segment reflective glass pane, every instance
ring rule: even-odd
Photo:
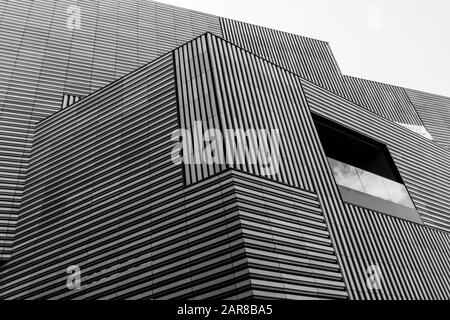
[[[358,168],[352,166],[336,160],[328,158],[331,167],[337,184],[348,188],[366,193],[379,198],[412,208],[415,208],[413,203],[405,186],[399,183]]]
[[[371,195],[390,201],[390,197],[386,187],[383,182],[384,178],[380,176],[371,173],[360,169],[356,169],[359,176],[363,185],[365,192]]]
[[[356,168],[341,162],[335,160],[330,158],[328,158],[337,184],[359,191],[364,192],[363,186],[358,176]]]
[[[392,202],[394,202],[411,208],[415,208],[411,200],[407,191],[406,187],[396,182],[391,180],[385,179],[384,182],[389,193]]]

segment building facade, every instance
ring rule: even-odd
[[[133,299],[206,298],[359,299],[450,299],[450,98],[343,75],[325,42],[146,0],[96,1],[8,1],[0,3],[1,72],[0,85],[0,177],[0,299]],[[244,157],[230,161],[205,161],[205,149],[181,143],[175,134],[184,131],[205,139],[204,131],[218,133],[233,132],[233,147],[215,148],[212,157],[237,151]],[[278,132],[278,143],[267,148],[277,170],[267,170],[267,158],[250,159],[243,150],[252,144],[258,148],[266,142],[251,130]],[[80,271],[78,286],[71,286],[71,266]]]

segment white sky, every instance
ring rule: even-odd
[[[276,29],[329,42],[341,69],[344,74],[406,87],[443,95],[450,96],[450,0],[444,0],[282,0],[158,0],[162,2]]]

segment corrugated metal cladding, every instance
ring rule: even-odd
[[[36,1],[27,0],[23,1],[1,1],[0,6],[0,62],[0,170],[0,260],[10,258],[12,238],[23,192],[35,123],[61,109],[61,98],[66,91],[75,96],[85,96],[146,63],[207,31],[221,35],[221,29],[218,17],[147,0],[120,0],[103,1],[81,0]],[[80,13],[80,28],[76,28],[76,12]],[[78,6],[79,11],[68,9],[72,5]]]
[[[14,249],[14,257],[0,273],[0,298],[159,298],[237,294],[249,291],[249,284],[242,234],[235,204],[227,208],[226,183],[219,189],[215,180],[185,191],[180,166],[174,166],[169,155],[172,148],[171,133],[178,128],[178,123],[172,54],[169,54],[53,116],[39,125],[26,192]],[[83,289],[71,291],[66,288],[66,267],[77,264],[81,269]],[[235,202],[234,195],[228,200]]]
[[[406,89],[406,92],[424,123],[426,127],[432,136],[434,141],[450,150],[450,98],[410,89]]]
[[[234,193],[239,213],[242,234],[244,241],[250,279],[254,298],[310,299],[315,298],[344,298],[348,297],[323,214],[316,194],[299,188],[293,188],[283,184],[233,170],[227,172],[232,172],[234,184]]]
[[[124,283],[124,288],[131,286],[143,274],[151,255],[158,257],[163,252],[170,252],[170,237],[160,232],[164,225],[168,233],[170,222],[163,217],[171,217],[164,198],[168,193],[181,195],[183,184],[181,168],[173,166],[170,157],[171,144],[170,135],[178,126],[172,54],[168,54],[105,88],[86,97],[74,105],[66,108],[40,123],[37,129],[24,197],[14,245],[13,258],[0,273],[0,297],[9,298],[77,296],[77,292],[66,290],[66,268],[70,265],[78,265],[83,271],[87,290],[78,294],[95,297],[108,295],[116,284],[120,271],[128,275],[129,282]],[[158,240],[153,249],[150,238]]]
[[[450,184],[450,153],[434,143],[447,144],[446,99],[388,85],[342,76],[327,43],[229,20],[148,1],[29,1],[0,2],[0,40],[2,44],[0,72],[1,141],[0,166],[0,259],[14,258],[0,266],[0,298],[264,298],[271,297],[286,298],[415,299],[421,298],[450,299]],[[343,203],[315,129],[311,111],[387,144],[425,226]],[[174,130],[191,127],[195,120],[202,120],[205,128],[235,129],[276,128],[281,130],[281,166],[277,176],[263,176],[258,165],[176,165],[170,160],[175,142],[170,139]],[[393,122],[423,125],[409,100],[418,109],[435,141],[431,141]],[[68,290],[66,268],[74,264],[82,269],[82,290]],[[81,9],[81,29],[67,29],[67,6],[75,4]],[[378,265],[381,272],[381,290],[368,290],[367,267]],[[207,30],[220,36],[222,25],[225,37],[244,49],[208,33],[168,54],[162,55]],[[61,110],[62,93],[85,98]],[[13,247],[14,226],[20,204],[20,218]],[[153,59],[150,63],[120,79],[123,75]],[[119,78],[104,89],[97,89]]]
[[[342,217],[344,223],[338,228],[343,239],[351,239],[351,243],[347,241],[347,245],[351,248],[352,256],[358,258],[345,262],[353,279],[348,282],[353,282],[352,294],[355,299],[394,299],[450,299],[450,234],[433,228],[425,227],[363,208],[345,204],[346,213]],[[383,290],[374,290],[367,292],[360,292],[361,284],[367,281],[367,268],[371,265],[379,265],[381,273],[379,274]]]
[[[312,111],[320,114],[354,130],[362,133],[387,145],[392,156],[424,224],[449,232],[450,228],[450,183],[450,152],[435,144],[431,141],[406,129],[358,107],[350,102],[312,84],[307,83],[304,85],[309,105]]]
[[[450,247],[450,218],[448,209],[450,205],[450,191],[448,183],[450,179],[450,154],[427,139],[361,108],[330,92],[306,81],[302,81],[306,99],[311,111],[386,144],[395,162],[425,225],[416,224],[368,210],[347,205],[343,208],[334,183],[324,189],[326,195],[324,199],[330,202],[331,211],[327,215],[333,240],[346,280],[346,284],[352,299],[400,299],[450,299],[450,271],[449,267]],[[383,279],[382,290],[365,290],[367,278],[367,267],[374,264],[380,266]],[[332,181],[332,176],[327,165],[321,161],[316,164],[323,167],[319,171],[325,180]],[[317,148],[323,153],[320,146]]]
[[[308,190],[313,190],[311,179],[307,174],[307,167],[297,164],[305,162],[301,147],[297,142],[300,138],[298,133],[302,131],[289,96],[282,94],[284,88],[277,85],[269,85],[271,78],[278,76],[266,72],[267,67],[259,64],[261,60],[249,53],[239,54],[243,51],[225,41],[219,41],[216,46],[217,39],[209,35],[198,38],[175,51],[178,85],[180,116],[182,128],[192,129],[194,121],[203,121],[205,130],[213,128],[219,128],[224,132],[228,129],[242,129],[246,131],[250,129],[280,129],[280,155],[283,160],[280,164],[279,172],[275,175],[268,177],[277,181]],[[184,171],[187,184],[189,185],[223,170],[227,166],[223,164],[209,165],[187,164]],[[263,175],[261,163],[251,164],[241,162],[226,165],[252,174]],[[282,96],[283,99],[275,100],[276,96]],[[286,123],[287,115],[293,115]],[[257,63],[257,67],[252,67],[252,63]],[[255,94],[261,92],[265,94]]]
[[[317,197],[314,193],[240,173],[228,171],[185,188],[181,165],[175,165],[170,158],[174,145],[170,134],[179,127],[173,54],[168,54],[45,120],[38,125],[12,259],[6,266],[0,267],[0,298],[49,298],[70,299],[105,298],[236,298],[259,297],[310,298],[346,298],[347,294]],[[66,286],[66,267],[78,265],[82,271],[82,289],[70,291]]]
[[[338,92],[342,94],[341,73],[329,46],[327,42],[300,36],[284,32],[225,18],[221,18],[220,21],[222,25],[223,33],[223,37],[227,40],[299,75],[300,76],[334,92]]]
[[[343,96],[353,102],[387,119],[398,122],[422,126],[424,125],[413,105],[409,99],[405,89],[400,87],[378,82],[347,76],[343,76],[344,84],[346,88],[348,88]]]
[[[450,298],[448,265],[450,218],[447,209],[450,205],[449,174],[450,155],[427,139],[389,121],[299,77],[227,42],[208,34],[176,50],[178,94],[179,100],[184,109],[180,111],[182,123],[188,123],[192,119],[209,121],[208,114],[219,114],[217,122],[224,128],[235,128],[240,124],[256,123],[256,127],[267,116],[266,124],[273,120],[282,129],[288,124],[293,129],[291,135],[282,130],[282,140],[285,149],[282,168],[288,168],[288,158],[297,157],[298,161],[292,163],[289,172],[304,170],[302,175],[298,175],[298,182],[279,180],[297,190],[306,189],[316,192],[336,251],[351,299]],[[433,229],[379,213],[344,205],[316,133],[309,109],[321,115],[387,144],[425,224],[442,230]],[[369,290],[367,286],[367,268],[374,264],[379,266],[384,277],[382,290]],[[208,93],[210,98],[213,90],[217,93],[207,112],[199,113],[201,103],[193,99],[195,90]],[[195,183],[211,175],[199,171],[195,173],[188,168],[184,174],[195,178]],[[207,75],[203,76],[196,65],[209,60]],[[258,183],[254,184],[252,193],[258,194]],[[247,168],[238,169],[258,175]]]
[[[341,73],[328,43],[242,22],[221,18],[224,38],[239,46],[252,52],[316,84],[350,100],[355,103],[392,121],[417,125],[423,125],[421,120],[407,96],[404,88],[362,79],[344,76]]]

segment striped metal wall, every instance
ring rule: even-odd
[[[6,48],[0,53],[7,63],[1,66],[0,98],[2,117],[2,209],[0,213],[1,259],[7,259],[13,249],[13,260],[0,267],[0,298],[235,298],[258,297],[375,299],[384,298],[449,298],[450,152],[391,121],[418,124],[420,120],[400,88],[342,77],[326,43],[223,19],[224,37],[281,67],[210,34],[201,37],[74,104],[58,112],[63,92],[83,96],[204,31],[221,32],[218,18],[142,0],[101,2],[79,1],[83,12],[82,33],[58,29],[68,16],[64,13],[71,1],[0,4],[1,36]],[[315,131],[311,111],[387,144],[425,225],[420,225],[343,203]],[[174,144],[169,138],[174,129],[187,128],[196,119],[205,120],[205,128],[280,128],[282,133],[282,164],[280,173],[271,179],[260,178],[257,166],[194,167],[174,165],[169,158]],[[73,263],[82,267],[83,290],[66,290],[66,268]],[[381,290],[368,290],[366,270],[371,263],[380,265],[383,277]],[[20,202],[32,141],[33,150],[14,248],[11,237]],[[439,133],[444,127],[431,115],[425,123]],[[408,98],[419,111],[425,104],[407,89]],[[47,41],[42,41],[36,33],[50,30]],[[21,38],[21,47],[10,34]],[[35,127],[38,135],[32,140]]]
[[[279,129],[281,141],[280,150],[281,161],[279,171],[276,175],[266,175],[266,177],[301,188],[308,190],[312,190],[311,178],[306,173],[307,168],[297,164],[305,162],[301,147],[298,143],[300,128],[296,118],[292,117],[290,122],[281,121],[289,114],[294,114],[293,106],[288,96],[283,96],[283,100],[273,100],[283,89],[274,85],[270,85],[270,79],[278,76],[266,72],[268,63],[260,66],[261,60],[249,53],[245,54],[235,46],[209,34],[189,43],[175,51],[177,72],[178,86],[181,127],[190,129],[195,121],[203,121],[205,130],[215,128],[219,129],[223,132],[228,129],[238,130],[259,129]],[[187,184],[194,183],[218,172],[229,166],[252,174],[261,175],[262,164],[234,163],[226,166],[222,164],[216,165],[185,165],[185,176]],[[255,92],[264,92],[264,95],[255,95]]]
[[[425,138],[370,112],[366,111],[331,93],[312,84],[305,82],[304,86],[309,105],[313,111],[320,114],[354,130],[362,133],[387,145],[406,186],[421,217],[424,224],[449,232],[450,228],[450,215],[448,210],[450,203],[450,155],[448,151]]]
[[[157,298],[248,297],[252,295],[250,279],[232,179],[216,177],[187,189],[184,185],[181,166],[173,164],[170,156],[173,145],[170,134],[178,128],[178,116],[173,56],[169,54],[107,87],[89,96],[40,123],[34,145],[33,155],[12,260],[0,268],[0,298],[10,299],[17,298],[77,299],[100,298]],[[66,267],[77,264],[82,270],[82,289],[71,291],[66,288]]]
[[[346,212],[343,216],[345,223],[339,227],[342,236],[352,240],[348,244],[352,249],[353,256],[358,258],[348,262],[349,268],[354,279],[353,295],[357,299],[450,299],[450,234],[433,228],[425,227],[363,208],[345,204]],[[367,280],[367,266],[378,265],[380,269],[381,290],[376,290],[365,292],[360,289],[362,283]]]
[[[421,120],[407,96],[404,88],[376,82],[342,75],[328,43],[321,41],[233,20],[221,18],[221,22],[223,30],[223,37],[227,40],[292,72],[357,104],[390,120],[408,124],[423,125]]]
[[[63,299],[160,298],[239,298],[262,297],[301,298],[346,298],[347,294],[317,197],[313,192],[292,188],[238,172],[226,171],[185,188],[181,166],[173,164],[170,153],[174,146],[170,134],[179,127],[173,54],[168,54],[55,114],[38,125],[12,260],[0,268],[0,299],[30,298]],[[77,264],[81,269],[82,289],[71,291],[66,288],[66,267]]]
[[[317,162],[322,179],[329,180],[324,199],[330,201],[330,210],[327,215],[333,240],[346,280],[346,284],[352,299],[416,299],[421,298],[450,299],[448,283],[450,276],[448,267],[449,247],[449,218],[448,208],[450,203],[449,174],[450,154],[427,139],[365,110],[330,92],[306,81],[302,81],[306,99],[311,111],[386,144],[418,210],[426,226],[416,224],[378,213],[352,207],[347,205],[343,208],[331,174],[325,161]],[[380,265],[383,276],[382,290],[367,290],[367,267],[373,263]],[[323,153],[319,145],[319,152]]]
[[[221,27],[218,17],[147,0],[120,0],[103,1],[81,0],[2,1],[0,7],[0,96],[0,260],[9,259],[13,235],[22,196],[36,123],[60,109],[63,93],[83,97],[199,35],[207,31],[221,35]],[[80,29],[69,29],[66,25],[72,15],[66,11],[70,5],[77,5],[80,10]]]
[[[180,165],[173,164],[170,157],[174,144],[170,135],[179,125],[175,85],[175,54],[165,56],[105,88],[62,110],[38,125],[12,260],[0,269],[0,298],[65,298],[76,299],[99,298],[227,298],[266,297],[322,299],[348,297],[325,220],[316,193],[269,180],[262,181],[256,176],[228,170],[186,187]],[[77,264],[82,270],[82,289],[71,291],[66,288],[66,267]]]
[[[211,56],[207,47],[206,38],[203,36],[192,42],[189,42],[178,49],[174,51],[177,80],[178,105],[180,121],[180,128],[188,130],[191,134],[193,139],[198,135],[194,128],[194,121],[202,121],[204,130],[215,128],[221,128],[223,120],[219,113],[219,106],[217,101],[213,83],[211,65]],[[224,164],[188,164],[184,163],[184,175],[187,186],[207,177],[215,174],[225,169],[228,166]],[[196,156],[194,149],[194,145],[190,145],[187,150],[183,150],[183,155]]]
[[[327,42],[300,36],[280,31],[225,18],[221,18],[220,21],[222,25],[223,38],[245,49],[295,73],[308,80],[332,91],[342,93],[343,88],[340,70]]]
[[[434,141],[450,150],[450,98],[410,89],[406,89],[406,93],[423,121],[426,127],[432,136]]]
[[[348,297],[341,273],[322,211],[317,197],[315,193],[251,175],[233,170],[234,182],[234,194],[237,203],[248,265],[248,270],[252,284],[253,298],[270,299],[274,298],[289,299],[299,299],[328,298],[339,299]]]
[[[449,254],[448,240],[450,223],[447,209],[450,205],[449,174],[450,154],[429,140],[380,116],[299,77],[225,41],[212,35],[206,35],[179,49],[178,60],[183,62],[185,56],[190,57],[185,65],[178,62],[178,68],[195,69],[195,60],[203,59],[207,54],[195,56],[193,48],[209,48],[212,81],[206,81],[200,75],[186,76],[186,88],[178,92],[181,99],[184,93],[199,87],[200,83],[204,86],[213,85],[217,94],[215,101],[222,119],[233,118],[232,122],[222,121],[222,128],[236,127],[240,124],[259,123],[258,118],[269,117],[265,124],[275,121],[281,128],[292,121],[293,141],[297,148],[287,148],[283,162],[299,152],[301,160],[293,163],[292,171],[305,170],[303,175],[299,175],[299,185],[316,193],[329,229],[331,240],[336,251],[349,294],[351,299],[449,298],[447,283],[449,277],[448,266],[444,264]],[[426,227],[383,214],[349,206],[342,202],[330,168],[321,147],[311,116],[310,110],[379,141],[387,145]],[[381,290],[368,290],[366,269],[373,264],[379,265],[384,276]],[[357,227],[350,214],[358,214],[359,223],[363,223],[365,228],[372,228],[363,241]],[[289,145],[290,136],[283,132],[282,136],[283,146]],[[392,245],[392,239],[404,239],[403,244]],[[391,258],[401,250],[403,260]],[[192,104],[184,104],[185,110],[195,110]],[[196,183],[209,176],[196,175]],[[193,112],[194,116],[205,121],[201,114]],[[281,181],[298,188],[293,181]],[[251,111],[246,113],[241,111],[247,108]],[[181,117],[188,121],[187,114]],[[248,172],[247,168],[238,169]],[[411,232],[407,237],[404,232]],[[406,261],[413,263],[410,267]]]
[[[151,249],[145,239],[148,224],[152,218],[149,207],[154,207],[156,212],[166,213],[159,198],[168,191],[181,191],[183,184],[181,169],[170,165],[170,132],[178,127],[172,55],[170,54],[117,81],[103,90],[98,91],[43,121],[38,125],[24,198],[14,244],[13,257],[0,274],[0,296],[5,298],[20,297],[54,297],[78,293],[68,291],[65,285],[66,267],[72,264],[78,265],[84,270],[86,281],[92,283],[87,292],[108,291],[108,274],[125,267],[139,255],[133,246]]]
[[[397,122],[422,126],[424,125],[422,121],[408,97],[404,88],[387,84],[354,77],[344,76],[343,75],[344,85],[347,89],[343,96],[349,100],[387,119]]]

